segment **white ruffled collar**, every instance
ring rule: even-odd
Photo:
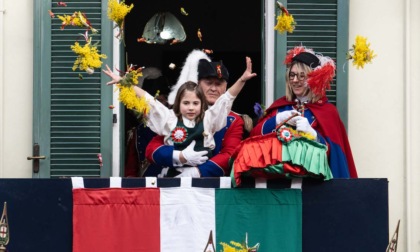
[[[190,120],[186,118],[183,116],[182,117],[182,118],[184,126],[189,127],[187,128],[191,128],[195,127],[195,120]]]

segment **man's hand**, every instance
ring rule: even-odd
[[[208,156],[207,158],[208,151],[194,151],[194,147],[196,143],[194,139],[189,146],[182,151],[181,150],[180,157],[180,161],[184,164],[186,164],[190,166],[194,166],[194,167],[204,163],[204,162],[208,160]],[[182,161],[186,161],[185,163]]]
[[[258,74],[254,73],[252,73],[252,62],[250,57],[246,57],[246,63],[247,67],[245,71],[241,77],[240,80],[243,82],[245,82],[254,77]]]

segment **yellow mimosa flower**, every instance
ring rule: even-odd
[[[355,44],[353,44],[351,50],[350,48],[347,54],[347,59],[349,60],[353,60],[352,64],[358,68],[356,69],[363,68],[366,63],[371,63],[372,59],[377,56],[376,55],[373,50],[370,49],[370,43],[367,42],[367,38],[358,35],[355,40]]]
[[[296,24],[292,15],[282,12],[282,14],[278,16],[277,17],[277,23],[274,29],[281,33],[287,32],[292,33],[293,33]]]
[[[104,54],[99,54],[96,46],[91,46],[90,42],[86,43],[83,47],[77,42],[75,42],[75,44],[71,46],[72,51],[76,53],[77,57],[72,68],[73,72],[74,71],[78,68],[83,71],[91,71],[95,68],[100,68],[102,64],[102,63],[101,59],[105,59],[108,57]]]
[[[287,32],[291,33],[294,31],[296,24],[293,17],[282,3],[278,1],[276,1],[276,4],[279,9],[280,9],[280,13],[277,17],[277,23],[275,27],[273,28],[276,30],[281,34],[287,31]]]
[[[137,96],[133,88],[133,86],[126,86],[120,85],[119,88],[120,89],[119,100],[120,101],[125,105],[127,109],[130,109],[135,110],[141,114],[143,114],[147,115],[150,109],[145,97],[144,96],[140,98],[138,97]]]

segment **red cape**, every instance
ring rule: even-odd
[[[314,115],[318,122],[315,128],[321,136],[328,139],[333,143],[338,145],[346,157],[348,168],[348,172],[351,178],[356,178],[358,177],[352,154],[347,135],[345,128],[339,116],[339,114],[335,106],[328,102],[326,97],[315,103],[308,103],[306,106]],[[251,136],[261,134],[261,128],[264,122],[276,114],[278,108],[288,105],[295,105],[295,102],[288,102],[284,96],[278,99],[267,109],[264,117],[260,119],[258,124],[251,133]],[[331,166],[344,166],[338,162],[329,165]]]

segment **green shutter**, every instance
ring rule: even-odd
[[[348,64],[345,59],[346,52],[348,49],[348,0],[288,0],[286,5],[288,10],[293,16],[297,24],[296,28],[293,33],[285,35],[276,34],[276,45],[277,55],[284,60],[287,50],[299,45],[303,45],[309,48],[313,48],[317,52],[332,58],[336,61],[337,69],[337,74],[331,86],[331,90],[327,92],[327,96],[330,102],[336,105],[345,124],[347,121],[347,110]],[[285,67],[282,63],[282,60],[277,60],[277,65],[276,69],[280,69],[276,76],[276,83],[282,83],[276,86],[276,93],[277,97],[284,95],[285,85]]]
[[[84,28],[68,26],[61,30],[61,19],[48,17],[48,9],[57,15],[66,14],[70,15],[76,11],[84,12],[94,28],[98,30],[97,34],[92,35],[93,43],[99,41],[98,49],[101,53],[105,53],[109,58],[103,63],[111,62],[112,54],[111,46],[112,44],[111,25],[106,16],[106,7],[107,1],[96,0],[84,1],[66,1],[67,7],[57,6],[57,2],[43,1],[35,2],[37,15],[44,15],[39,17],[40,23],[35,23],[35,64],[34,99],[34,142],[40,143],[41,155],[46,155],[47,159],[42,162],[40,177],[64,177],[69,176],[102,177],[111,176],[112,130],[112,110],[107,108],[112,102],[112,89],[104,84],[106,80],[98,69],[91,75],[77,70],[72,72],[72,67],[76,56],[69,47],[77,40],[82,46],[85,40],[81,34],[85,32]],[[98,152],[102,154],[104,167],[100,167],[97,156]],[[83,74],[83,79],[79,79],[79,74]]]

